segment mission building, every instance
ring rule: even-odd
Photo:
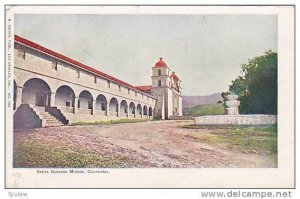
[[[90,122],[125,119],[168,119],[173,116],[181,116],[182,112],[181,81],[174,71],[173,73],[162,58],[152,67],[152,85],[142,86],[135,86],[67,57],[19,36],[15,35],[14,52],[14,128],[35,127],[42,127],[64,125],[80,122]]]

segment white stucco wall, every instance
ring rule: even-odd
[[[180,95],[178,99],[179,107],[178,105],[179,111],[179,116],[182,116],[183,114],[182,110],[183,112],[182,107],[182,98]]]
[[[50,77],[50,79],[48,78],[47,82],[51,88],[51,92],[56,92],[59,86],[64,85],[71,85],[70,87],[74,90],[75,96],[79,97],[78,96],[81,91],[82,91],[82,87],[90,89],[94,99],[96,98],[99,92],[98,91],[102,92],[119,97],[120,98],[124,98],[127,100],[134,100],[149,106],[155,106],[155,100],[151,95],[149,99],[147,99],[146,94],[143,94],[130,88],[130,92],[128,95],[128,88],[121,85],[121,91],[119,91],[119,86],[115,83],[111,81],[110,88],[108,87],[107,80],[99,77],[96,84],[94,81],[95,74],[90,74],[82,70],[80,72],[80,78],[77,77],[77,69],[69,64],[58,61],[57,70],[52,69],[52,62],[51,58],[44,55],[31,49],[25,48],[26,52],[25,60],[19,57],[15,56],[15,70],[26,70],[45,77]],[[17,85],[22,87],[29,78],[22,72],[18,72],[20,73],[15,73],[15,77]],[[17,49],[15,49],[15,54],[17,53]],[[137,96],[135,96],[135,92],[137,92]]]
[[[75,99],[78,99],[80,93],[85,90],[91,93],[93,102],[100,94],[106,97],[108,103],[112,97],[116,98],[119,105],[122,100],[126,101],[128,106],[132,101],[135,107],[140,103],[142,107],[146,105],[148,109],[150,107],[155,108],[156,99],[153,97],[139,91],[130,88],[129,92],[127,86],[121,86],[121,91],[119,91],[119,85],[111,81],[109,87],[106,79],[99,77],[98,76],[95,84],[95,75],[82,70],[80,70],[80,76],[78,79],[77,68],[69,64],[61,61],[32,49],[23,46],[26,52],[25,59],[17,56],[17,49],[15,49],[15,58],[14,77],[17,86],[22,92],[25,83],[32,78],[37,78],[45,81],[48,85],[51,91],[49,95],[52,99],[54,106],[66,106],[66,102],[72,99],[69,95],[65,94],[56,95],[57,89],[64,85],[69,86],[73,91],[75,96],[74,101],[74,106],[78,105]],[[103,113],[100,111],[95,113],[89,112],[90,116],[83,114],[68,113],[72,121],[83,121],[84,117],[79,115],[85,115],[87,120],[91,121],[95,119],[101,119],[100,116],[96,116],[97,113]],[[32,89],[29,91],[24,93],[29,95],[22,99],[22,103],[26,103],[35,104],[36,95],[37,90]],[[80,107],[87,109],[89,99],[81,98],[80,101]],[[99,111],[101,108],[101,103],[96,101],[93,103]],[[52,62],[57,61],[57,70],[52,68]],[[101,115],[107,119],[114,119],[114,115],[109,116]],[[116,110],[118,107],[114,104],[111,105],[111,110]],[[43,88],[39,90],[47,91],[47,89]],[[73,102],[69,103],[72,107]],[[21,98],[17,95],[17,99]],[[79,118],[75,118],[77,114]],[[115,118],[120,119],[121,116]],[[22,93],[18,91],[17,94]],[[137,97],[135,94],[137,91]]]
[[[168,117],[173,115],[173,101],[172,97],[173,93],[171,89],[168,88],[167,91],[167,97],[168,95],[167,102],[167,107],[166,105]]]

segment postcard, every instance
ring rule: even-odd
[[[141,6],[42,6],[6,5],[6,30],[5,51],[6,59],[5,176],[6,188],[293,188],[295,184],[295,91],[294,6]]]

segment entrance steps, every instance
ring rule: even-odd
[[[65,125],[55,117],[45,110],[45,107],[39,107],[35,106],[37,107],[30,106],[33,111],[37,114],[42,121],[42,127],[60,126],[61,126]]]
[[[69,120],[65,117],[61,110],[56,107],[40,107],[28,104],[21,104],[16,110],[13,117],[14,119],[14,123],[13,121],[14,128],[35,128],[46,127],[69,125]]]

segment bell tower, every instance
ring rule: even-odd
[[[160,58],[158,62],[152,67],[152,77],[151,75],[152,81],[152,92],[154,96],[158,98],[155,109],[154,117],[160,119],[167,119],[168,117],[168,107],[169,99],[168,101],[169,94],[168,90],[170,85],[170,71],[167,65],[163,60],[163,58]]]

